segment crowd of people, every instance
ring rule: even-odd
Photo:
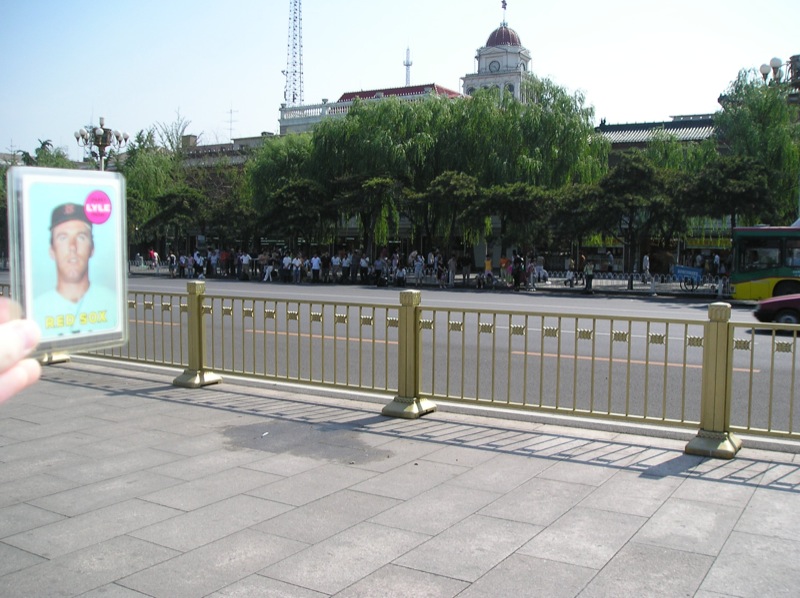
[[[171,277],[193,279],[222,278],[299,284],[306,283],[366,284],[380,286],[436,286],[443,289],[457,286],[481,288],[494,288],[535,289],[535,284],[549,281],[543,258],[530,255],[526,257],[514,251],[511,258],[501,257],[498,266],[493,265],[491,256],[487,254],[484,266],[473,273],[473,259],[454,254],[445,255],[436,248],[425,254],[413,249],[407,256],[398,249],[383,248],[372,260],[363,250],[317,251],[303,252],[280,248],[258,252],[240,249],[197,249],[193,252],[170,252],[162,262],[154,251],[150,253],[148,262],[136,258],[137,264],[158,270],[167,269]]]

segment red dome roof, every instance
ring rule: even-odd
[[[486,44],[487,47],[508,46],[522,46],[520,39],[517,33],[512,29],[503,24],[492,32],[489,37]]]

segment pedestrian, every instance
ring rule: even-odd
[[[594,293],[592,287],[594,272],[594,264],[590,259],[586,264],[584,268],[584,275],[585,283],[584,292],[590,294]]]

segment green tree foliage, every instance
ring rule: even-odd
[[[176,157],[157,143],[155,130],[140,131],[128,145],[126,160],[119,165],[120,172],[125,175],[128,209],[128,240],[133,245],[143,242],[153,243],[164,229],[156,226],[163,221],[166,225],[166,218],[159,219],[159,215],[172,209],[170,204],[163,198],[181,195],[180,189],[183,183],[182,176],[182,166]]]
[[[715,115],[715,125],[720,144],[721,153],[747,159],[760,166],[767,175],[767,192],[761,213],[746,215],[749,222],[767,219],[774,225],[788,224],[794,220],[798,209],[798,186],[800,182],[800,121],[798,117],[798,105],[788,103],[789,85],[784,83],[766,85],[757,74],[751,71],[742,71],[722,97],[723,109]],[[736,171],[737,163],[733,162],[729,168]]]
[[[601,231],[615,236],[631,249],[637,249],[650,240],[653,231],[668,208],[661,190],[661,184],[658,171],[641,151],[633,150],[622,154],[619,161],[604,178],[600,184],[602,190],[601,201],[596,207],[595,217]],[[634,264],[628,263],[624,266],[629,272]]]
[[[70,160],[66,151],[64,148],[54,147],[50,140],[39,140],[40,146],[34,150],[33,155],[26,151],[20,151],[20,159],[25,166],[31,166],[55,168],[74,168],[74,163]]]
[[[752,157],[736,155],[720,155],[704,167],[695,177],[690,192],[694,208],[690,213],[694,215],[703,215],[718,216],[724,214],[730,216],[731,227],[737,227],[737,217],[741,217],[750,222],[764,221],[768,223],[777,221],[784,216],[779,204],[770,201],[770,190],[768,184],[768,173],[761,162]]]

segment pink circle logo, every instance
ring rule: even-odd
[[[111,214],[112,206],[109,196],[104,191],[96,190],[90,193],[86,199],[84,205],[84,212],[89,221],[93,224],[103,224],[108,220]]]

